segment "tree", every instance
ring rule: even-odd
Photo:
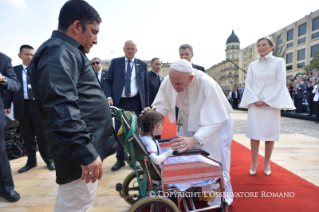
[[[310,64],[305,67],[305,71],[308,72],[313,70],[314,69],[319,69],[319,52],[318,52],[314,55],[313,59]]]

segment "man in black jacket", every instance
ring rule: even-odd
[[[0,196],[5,197],[8,201],[13,202],[20,200],[20,195],[14,189],[14,185],[12,176],[11,169],[6,150],[5,142],[4,137],[4,128],[6,124],[6,118],[5,120],[4,110],[2,102],[2,98],[0,95]],[[0,52],[0,90],[6,90],[7,92],[14,91],[18,91],[20,87],[20,83],[18,82],[17,77],[13,70],[11,63],[11,59],[4,54]]]
[[[40,118],[49,134],[49,149],[56,166],[56,181],[59,185],[55,207],[55,211],[88,211],[92,206],[96,195],[97,183],[103,173],[102,160],[108,156],[115,153],[118,147],[113,130],[110,111],[107,100],[91,65],[85,54],[89,52],[93,45],[97,43],[97,36],[101,19],[96,10],[86,2],[82,0],[69,0],[62,6],[59,17],[58,31],[53,31],[52,36],[39,47],[28,68],[28,74],[30,78]]]
[[[37,144],[41,156],[45,163],[46,163],[49,170],[55,170],[55,166],[53,162],[52,158],[48,151],[47,144],[47,134],[39,118],[34,98],[33,96],[32,87],[27,76],[27,68],[34,54],[34,49],[29,45],[21,45],[19,52],[19,57],[22,61],[22,65],[15,66],[14,69],[21,87],[18,92],[6,92],[4,98],[4,104],[5,112],[7,115],[11,113],[11,102],[13,102],[14,108],[14,118],[19,121],[20,128],[22,133],[22,137],[27,151],[27,155],[28,159],[26,165],[19,170],[19,173],[25,172],[34,167],[37,166],[37,157],[36,159]]]
[[[153,102],[160,87],[161,81],[162,83],[162,79],[159,75],[159,73],[161,69],[161,62],[159,58],[153,58],[151,61],[151,66],[152,70],[148,72],[149,84],[150,95],[149,98],[149,105],[152,105]]]

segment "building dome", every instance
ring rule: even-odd
[[[226,45],[230,43],[240,43],[239,38],[238,39],[237,34],[236,36],[233,29],[232,32],[232,33],[228,38],[226,42]]]

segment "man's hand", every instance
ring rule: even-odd
[[[263,102],[261,101],[257,101],[253,104],[257,107],[262,107],[263,106]]]
[[[4,112],[6,115],[10,114],[11,113],[11,109],[5,109]]]
[[[85,180],[85,183],[89,183],[91,181],[93,184],[96,180],[100,180],[102,176],[103,173],[102,162],[99,156],[93,161],[93,162],[86,166],[81,165],[82,171],[81,180]]]
[[[3,80],[3,76],[0,72],[0,82],[4,81]]]
[[[194,137],[185,137],[177,136],[177,138],[170,141],[172,142],[176,142],[170,146],[175,150],[180,148],[179,153],[184,152],[184,151],[194,149],[192,148],[199,144],[198,140]]]
[[[112,98],[108,98],[108,100],[107,98],[109,106],[112,106],[113,105],[113,101]]]

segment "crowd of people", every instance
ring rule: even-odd
[[[297,77],[295,82],[286,87],[285,63],[283,59],[272,56],[272,52],[275,47],[272,40],[266,37],[259,39],[256,45],[259,55],[258,60],[252,63],[249,67],[245,84],[227,92],[222,90],[215,80],[208,76],[202,66],[191,63],[194,53],[191,45],[183,43],[178,50],[180,59],[171,64],[168,78],[162,79],[159,75],[161,68],[160,58],[154,57],[151,61],[151,70],[149,71],[145,62],[135,57],[138,49],[136,43],[131,40],[125,41],[123,48],[124,56],[112,59],[109,69],[103,70],[101,61],[97,56],[90,60],[85,56],[97,42],[97,37],[102,20],[96,10],[83,0],[68,0],[60,10],[58,29],[53,32],[51,37],[41,45],[35,53],[31,45],[22,45],[18,52],[23,64],[12,67],[10,58],[0,52],[0,88],[5,91],[0,103],[0,170],[0,195],[12,202],[20,200],[20,195],[15,190],[3,137],[4,115],[11,113],[11,103],[14,103],[14,118],[19,121],[27,151],[28,163],[18,171],[23,173],[37,166],[35,137],[39,147],[39,151],[49,170],[56,170],[56,182],[59,186],[54,211],[88,211],[92,206],[96,195],[97,185],[103,174],[102,162],[105,158],[116,153],[117,160],[110,170],[117,171],[128,163],[131,167],[140,168],[139,164],[133,164],[122,145],[117,142],[116,134],[122,124],[116,119],[114,129],[109,106],[115,106],[125,110],[132,111],[141,118],[143,140],[152,158],[158,165],[175,150],[184,151],[196,148],[203,149],[222,162],[224,171],[230,172],[231,145],[234,127],[231,112],[239,106],[248,108],[248,120],[246,136],[251,139],[252,155],[252,164],[249,171],[250,175],[256,175],[258,150],[260,139],[266,142],[264,172],[268,177],[272,172],[269,164],[274,142],[279,140],[280,110],[294,110],[291,96],[295,90],[295,105],[300,106],[298,91],[309,92],[318,103],[318,69],[302,77]],[[160,137],[165,114],[171,122],[178,121],[177,138],[172,140],[173,144],[167,153],[159,150],[157,139]],[[233,191],[229,180],[225,185],[226,192]],[[219,205],[218,199],[208,205]],[[232,203],[232,197],[227,198],[228,205]],[[88,195],[76,195],[81,192]]]
[[[294,104],[296,108],[295,112],[298,113],[308,113],[308,116],[311,116],[316,115],[316,123],[318,123],[319,119],[319,102],[318,98],[319,78],[319,71],[318,69],[314,69],[311,71],[307,72],[303,75],[292,76],[287,79],[287,89],[288,89],[292,99],[294,100]]]

